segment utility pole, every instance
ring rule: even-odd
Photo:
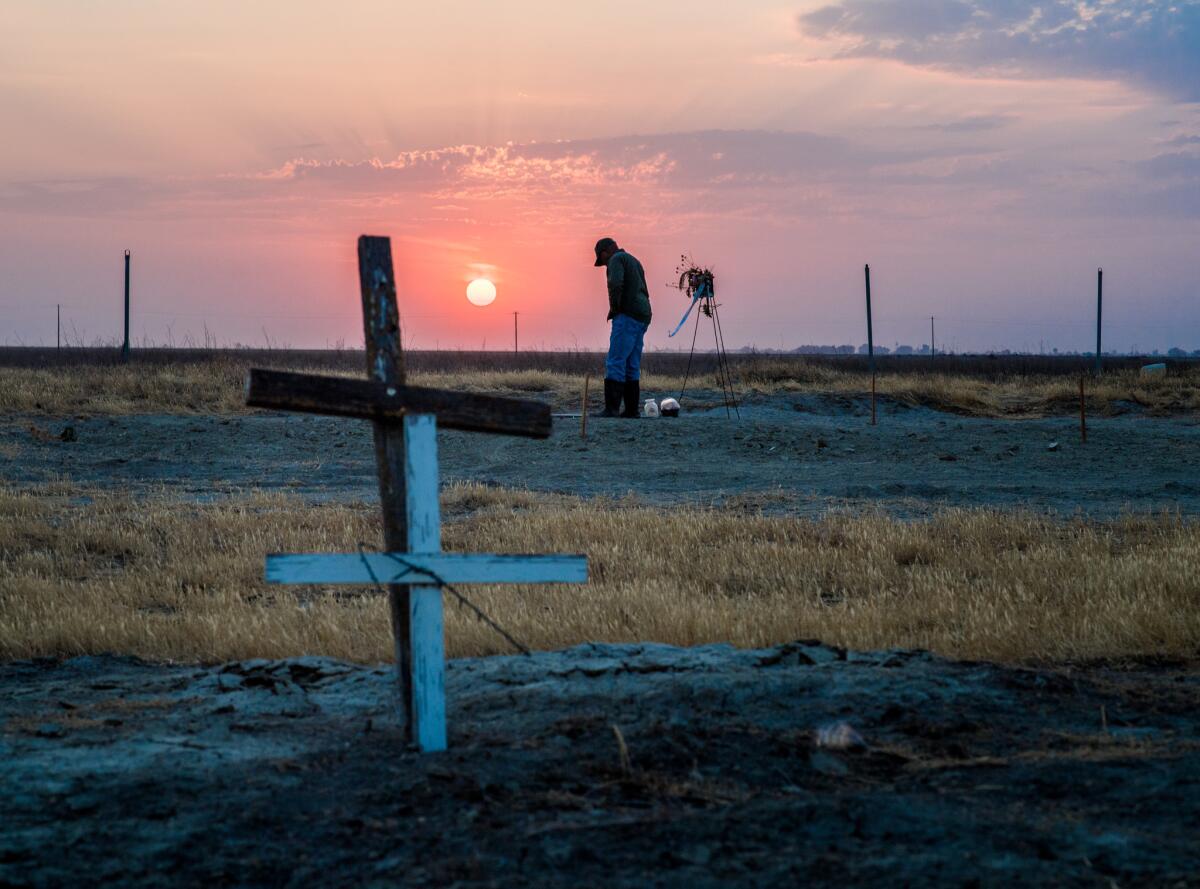
[[[61,351],[61,304],[56,304],[56,351]]]
[[[514,354],[519,354],[518,341],[518,312],[514,311],[513,313],[514,319]]]
[[[866,303],[869,369],[873,375],[875,371],[875,366],[873,348],[872,314],[871,303],[870,269],[868,263],[864,265],[865,284]]]
[[[124,253],[124,338],[122,350],[122,361],[128,361],[130,356],[129,333],[130,282],[130,252],[127,248]]]
[[[936,356],[935,339],[935,335],[934,316],[931,315],[930,319],[931,325],[931,340],[930,347],[931,357]]]
[[[1097,277],[1097,305],[1096,330],[1095,375],[1098,377],[1101,373],[1101,330],[1102,308],[1102,294],[1103,272],[1102,268],[1098,268]]]

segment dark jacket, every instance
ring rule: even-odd
[[[610,308],[608,315],[609,321],[618,314],[624,314],[638,321],[648,325],[652,315],[649,295],[643,267],[635,257],[623,250],[618,250],[607,262],[607,282]]]

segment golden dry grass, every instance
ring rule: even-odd
[[[1070,375],[1014,375],[995,381],[967,375],[922,372],[880,374],[876,382],[877,394],[908,404],[972,415],[1018,418],[1079,411],[1079,377]],[[1134,369],[1106,371],[1099,379],[1085,379],[1085,396],[1088,412],[1110,412],[1117,402],[1127,402],[1166,415],[1200,411],[1200,367],[1193,367],[1167,376],[1147,376]],[[751,392],[809,392],[861,396],[870,392],[870,375],[843,371],[824,365],[808,365],[792,360],[765,359],[751,363],[739,372],[742,387]]]
[[[0,368],[0,410],[12,413],[89,414],[172,413],[244,413],[244,383],[248,362],[223,357],[212,361],[173,364],[81,365],[56,368]],[[1064,375],[1019,375],[996,382],[968,375],[914,372],[885,374],[877,378],[877,394],[906,403],[971,415],[1022,417],[1078,410],[1078,378]],[[1200,412],[1200,371],[1199,367],[1160,377],[1146,377],[1133,370],[1113,371],[1087,383],[1088,411],[1109,412],[1117,402],[1130,402],[1162,415]],[[737,389],[744,395],[780,393],[810,393],[863,396],[870,391],[869,375],[795,359],[761,359],[736,363]],[[409,378],[412,384],[542,398],[562,407],[577,407],[583,385],[582,375],[532,369],[517,371],[469,371],[415,374]],[[682,377],[646,374],[642,388],[648,393],[677,393],[684,383]],[[718,387],[710,374],[691,379],[689,391]],[[593,404],[597,396],[598,379],[593,379]]]
[[[1200,654],[1200,610],[1195,607],[1200,575],[1200,541],[1194,525],[1176,516],[1135,517],[1101,525],[987,511],[948,511],[927,522],[909,523],[877,515],[838,515],[818,520],[741,515],[693,509],[667,510],[458,484],[444,494],[446,549],[507,552],[587,552],[592,564],[589,586],[473,587],[467,593],[519,638],[541,650],[591,641],[654,640],[686,646],[723,640],[750,647],[809,637],[859,649],[923,647],[951,656],[1013,663],[1166,656],[1191,659]],[[264,553],[276,551],[354,551],[360,540],[374,546],[379,534],[375,507],[307,504],[281,495],[250,494],[218,504],[198,505],[161,495],[142,500],[65,486],[0,491],[0,658],[115,651],[159,659],[207,661],[313,653],[366,662],[387,661],[391,650],[385,601],[373,594],[347,595],[348,588],[269,587],[261,581]],[[504,652],[507,647],[490,630],[447,602],[448,653],[453,657]]]

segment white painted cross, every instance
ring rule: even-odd
[[[353,554],[272,554],[266,558],[266,580],[273,583],[388,585],[402,710],[409,736],[422,751],[444,750],[447,743],[442,585],[476,583],[586,583],[587,558],[580,555],[449,554],[441,552],[437,442],[437,415],[453,428],[545,438],[550,433],[550,406],[540,403],[405,386],[389,245],[386,238],[362,238],[359,247],[369,368],[374,368],[374,382],[252,369],[248,382],[247,404],[370,419],[376,424],[376,448],[385,531],[393,551],[406,544],[405,551]]]

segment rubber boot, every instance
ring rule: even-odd
[[[605,404],[604,411],[591,415],[597,417],[620,417],[620,412],[623,386],[622,382],[606,378],[604,382],[604,400]]]
[[[627,380],[623,385],[624,410],[620,416],[624,418],[640,418],[640,380]]]

